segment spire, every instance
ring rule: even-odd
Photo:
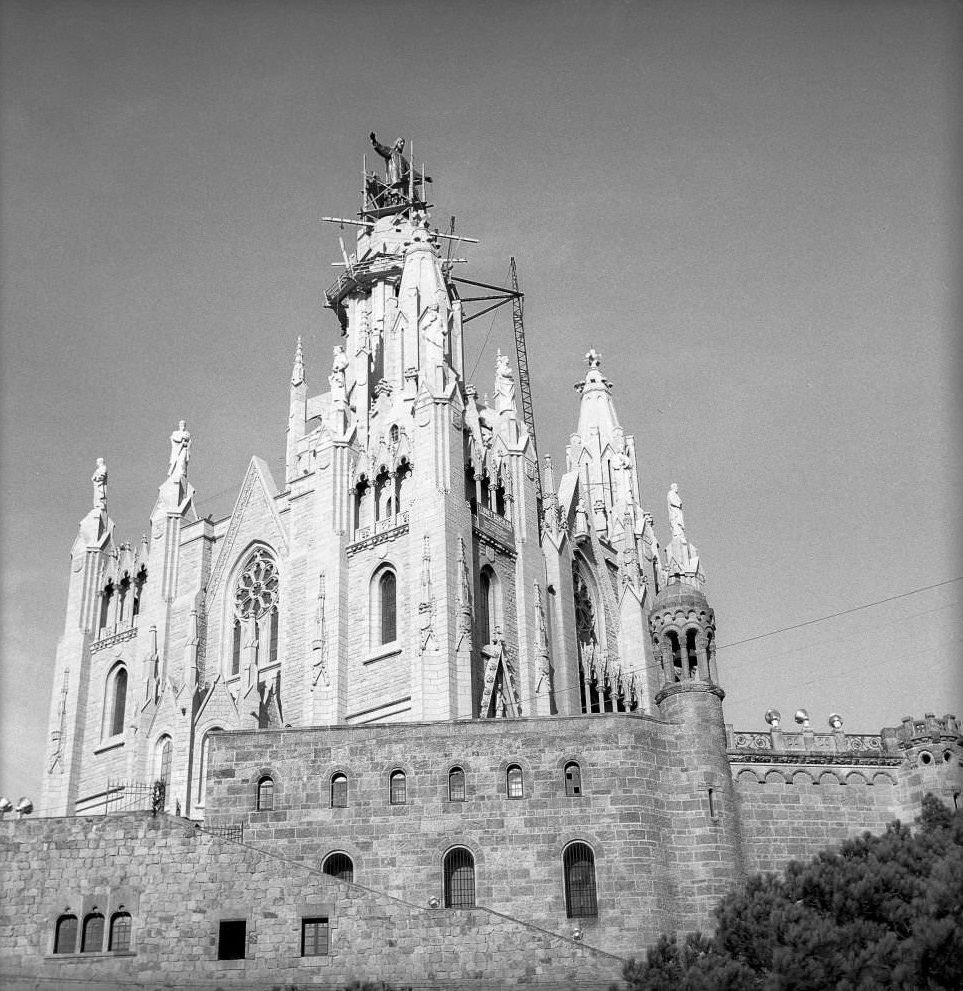
[[[304,384],[304,370],[302,340],[301,336],[298,336],[297,341],[291,380],[292,387],[296,387]]]

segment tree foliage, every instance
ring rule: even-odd
[[[820,853],[810,863],[790,863],[783,876],[754,875],[741,890],[725,898],[716,909],[717,928],[714,936],[663,937],[643,961],[630,961],[623,972],[629,991],[882,991],[936,991],[963,988],[963,810],[952,814],[935,797],[927,795],[913,831],[894,821],[880,837],[869,834],[846,842],[837,851]]]

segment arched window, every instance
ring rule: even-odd
[[[464,769],[456,766],[450,769],[449,774],[449,800],[453,802],[463,802],[466,798],[466,781]]]
[[[173,750],[171,737],[165,735],[158,740],[155,753],[155,780],[163,783],[165,799],[165,807],[170,804],[169,801]]]
[[[678,633],[674,630],[669,630],[667,634],[671,650],[672,666],[672,677],[675,682],[681,682],[683,678],[683,674],[681,648]]]
[[[114,585],[112,580],[106,583],[101,596],[101,607],[98,627],[101,632],[108,627],[110,610],[114,593]]]
[[[116,666],[108,676],[106,684],[102,736],[111,737],[124,733],[128,677],[126,667],[122,664]]]
[[[112,952],[124,952],[130,950],[132,920],[129,913],[122,911],[113,914],[111,918],[109,936],[108,949]]]
[[[444,860],[444,896],[446,908],[472,908],[475,904],[475,873],[474,858],[470,851],[462,847],[456,847],[446,853]]]
[[[376,521],[388,519],[394,515],[394,501],[393,482],[387,470],[383,469],[376,477],[375,488],[375,503]]]
[[[686,631],[686,644],[687,674],[689,679],[696,680],[699,678],[696,641],[696,631],[691,628]]]
[[[128,596],[131,585],[129,573],[125,573],[119,584],[118,589],[117,619],[119,624],[124,624],[127,620],[126,610],[128,606]]]
[[[336,852],[331,854],[326,857],[322,865],[322,872],[328,875],[353,884],[354,876],[354,866],[351,857],[342,852]]]
[[[372,489],[367,479],[361,478],[355,488],[355,529],[359,529],[370,525],[373,521]]]
[[[231,676],[239,675],[240,670],[240,664],[242,640],[242,627],[240,619],[235,618],[233,626],[232,645]]]
[[[275,783],[273,779],[268,775],[263,775],[258,783],[256,801],[256,811],[272,811],[274,807]]]
[[[346,775],[339,772],[332,776],[330,784],[330,806],[340,808],[347,807],[348,803],[348,780]]]
[[[102,952],[104,939],[104,916],[98,912],[94,912],[87,915],[84,920],[81,949],[81,953]]]
[[[480,578],[481,600],[481,609],[479,610],[480,638],[482,644],[492,643],[497,629],[501,628],[500,588],[497,576],[491,567],[485,566],[481,571]]]
[[[568,918],[579,918],[594,917],[598,916],[594,855],[590,847],[583,842],[574,842],[564,849],[563,860],[566,912]]]
[[[59,917],[56,924],[54,948],[54,954],[75,953],[76,951],[78,928],[78,918],[72,914],[66,914]]]
[[[397,583],[396,576],[393,570],[385,569],[377,579],[377,595],[376,602],[377,608],[374,613],[378,621],[376,646],[392,643],[397,639],[397,605],[396,601]]]
[[[397,473],[397,483],[398,493],[396,507],[397,505],[397,512],[401,513],[410,508],[411,498],[411,489],[412,469],[410,464],[407,460],[403,459],[399,465]]]
[[[202,736],[200,751],[200,761],[198,769],[198,781],[197,796],[198,804],[203,805],[206,800],[206,785],[210,767],[210,752],[211,738],[214,733],[223,731],[221,727],[212,727]]]
[[[139,570],[134,581],[134,592],[131,615],[132,621],[139,615],[144,586],[146,585],[147,579],[147,573],[146,566],[142,566]]]
[[[582,784],[580,766],[577,762],[572,761],[566,764],[564,770],[565,790],[567,796],[574,797],[578,796],[582,794]]]
[[[507,787],[507,794],[509,798],[523,798],[523,773],[521,767],[516,764],[511,764],[507,769],[506,775]]]
[[[396,770],[391,773],[389,781],[389,798],[390,804],[397,805],[401,805],[406,804],[406,776],[404,771],[400,770]]]
[[[582,712],[601,712],[600,699],[600,673],[602,652],[594,600],[588,582],[578,567],[573,566],[573,583],[577,641],[580,675],[580,698]]]
[[[236,620],[233,633],[232,650],[232,674],[239,673],[242,636],[242,628],[245,622],[253,619],[257,626],[258,662],[260,666],[277,662],[278,644],[278,619],[279,577],[275,563],[270,553],[265,548],[257,548],[250,554],[236,582],[233,603]],[[235,671],[235,655],[237,660],[237,668]],[[260,652],[266,648],[266,655]]]
[[[398,443],[400,438],[400,430],[399,425],[395,424],[390,427],[389,435],[390,443],[394,445]]]

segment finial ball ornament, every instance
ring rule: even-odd
[[[810,717],[808,711],[804,709],[800,709],[795,712],[794,718],[796,723],[804,727],[808,726]]]
[[[769,708],[765,714],[765,721],[771,726],[778,729],[781,719],[781,714],[778,709]]]
[[[841,728],[843,724],[843,719],[838,713],[832,713],[828,719],[828,724],[832,729],[837,730]]]

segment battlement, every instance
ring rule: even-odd
[[[882,732],[884,736],[894,740],[898,749],[906,749],[920,744],[946,742],[961,742],[961,734],[959,722],[955,715],[949,714],[939,717],[932,713],[926,713],[922,719],[915,719],[910,716],[904,716],[899,727],[884,728]]]

